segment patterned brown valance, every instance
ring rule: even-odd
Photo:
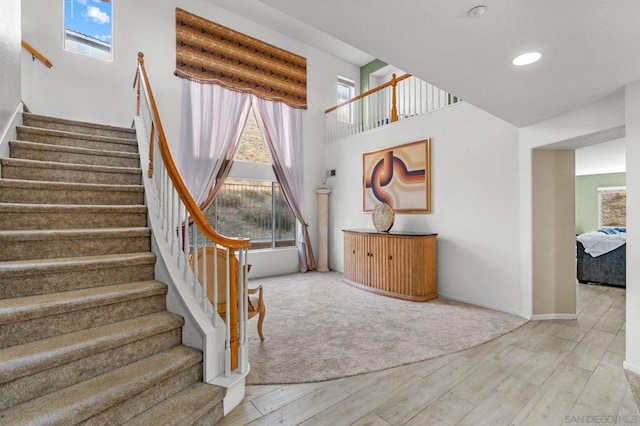
[[[293,107],[306,109],[306,58],[302,57],[190,13],[176,7],[176,68],[175,75],[203,83],[219,84],[233,90],[248,91],[263,99],[282,101]]]

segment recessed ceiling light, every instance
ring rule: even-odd
[[[481,16],[486,12],[488,8],[487,7],[483,5],[479,5],[470,9],[467,13],[470,18],[476,18]]]
[[[541,53],[537,52],[530,52],[523,54],[513,59],[512,63],[515,65],[519,66],[526,65],[533,63],[537,61],[541,58]]]

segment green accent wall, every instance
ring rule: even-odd
[[[604,187],[626,186],[626,173],[612,173],[610,174],[604,174],[577,176],[575,188],[576,193],[575,197],[576,219],[576,234],[597,230],[598,226],[598,200],[597,187]]]
[[[369,78],[370,74],[371,74],[388,65],[388,64],[378,59],[376,59],[361,67],[360,71],[360,75],[361,89],[360,94],[370,89],[369,84]]]

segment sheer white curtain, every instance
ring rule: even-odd
[[[315,270],[316,267],[308,232],[308,226],[303,216],[303,174],[302,109],[290,107],[282,102],[264,100],[253,96],[253,107],[257,122],[270,153],[276,177],[282,189],[287,202],[298,221],[302,224],[302,237],[298,248],[300,264],[300,271]]]
[[[178,168],[191,195],[203,212],[208,208],[229,171],[234,156],[237,150],[242,131],[246,122],[251,104],[251,95],[227,89],[217,84],[204,84],[184,79],[183,84],[181,132]]]

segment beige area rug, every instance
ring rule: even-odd
[[[640,376],[628,370],[625,370],[628,381],[631,388],[635,403],[640,411]]]
[[[352,287],[342,282],[342,274],[333,272],[312,272],[251,280],[250,287],[262,284],[267,310],[263,329],[266,340],[261,343],[256,332],[257,317],[250,321],[248,337],[251,369],[246,384],[274,384],[314,382],[371,372],[420,361],[469,348],[498,337],[523,325],[526,321],[520,317],[467,304],[440,299],[423,303],[409,302],[377,295]]]

